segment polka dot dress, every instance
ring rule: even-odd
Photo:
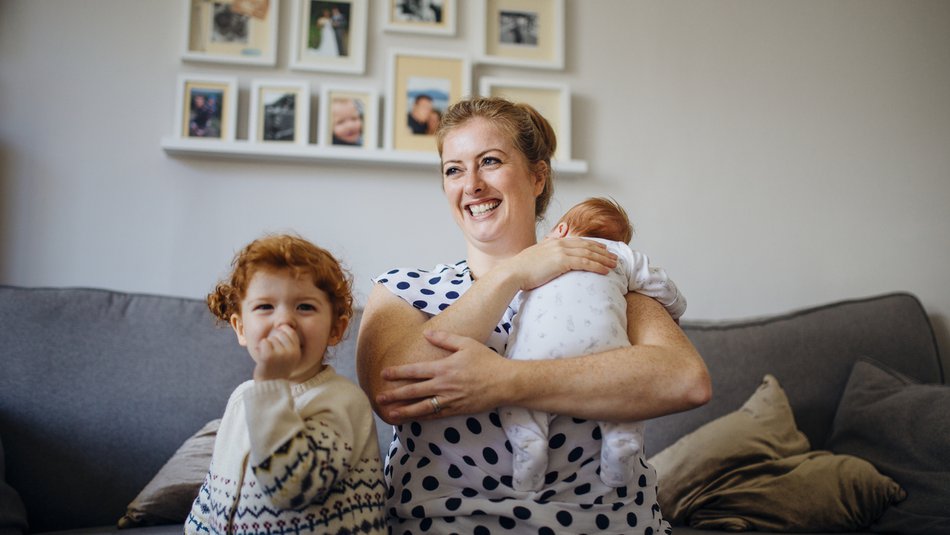
[[[511,532],[536,534],[585,533],[668,534],[672,531],[668,523],[662,520],[656,498],[656,471],[640,457],[638,472],[627,487],[609,488],[599,478],[600,432],[596,422],[563,416],[555,418],[551,425],[549,463],[544,485],[539,491],[519,492],[511,487],[512,453],[497,412],[493,412],[395,426],[395,435],[387,456],[385,471],[388,487],[388,508],[391,533],[395,535],[433,533],[486,534]],[[436,315],[449,306],[473,284],[465,261],[452,265],[439,265],[431,270],[394,269],[374,280],[428,315]],[[509,306],[487,342],[488,347],[503,355],[514,310]]]

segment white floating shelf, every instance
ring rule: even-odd
[[[395,165],[400,167],[433,169],[438,170],[439,160],[435,152],[420,152],[380,149],[365,149],[349,147],[330,147],[311,145],[268,143],[253,143],[246,141],[228,141],[163,137],[161,143],[163,150],[171,156],[192,157],[209,157],[263,161],[306,162],[325,162],[344,163],[351,162],[374,165]],[[553,161],[554,172],[563,174],[582,175],[588,173],[588,163],[583,160]]]

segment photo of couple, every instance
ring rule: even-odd
[[[343,57],[348,55],[349,20],[350,4],[346,2],[332,2],[311,0],[310,19],[308,42],[308,49],[315,54],[324,56]]]

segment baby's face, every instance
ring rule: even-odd
[[[358,143],[361,136],[363,125],[358,109],[351,99],[344,101],[337,101],[332,104],[333,132],[335,136],[348,143]]]

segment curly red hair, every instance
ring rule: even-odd
[[[206,301],[211,312],[219,321],[228,322],[233,315],[241,313],[240,306],[253,275],[260,270],[289,269],[297,277],[308,275],[312,278],[315,286],[326,293],[333,308],[336,321],[353,316],[352,277],[329,252],[300,237],[286,234],[275,235],[267,235],[252,242],[237,253],[232,261],[232,270],[228,277],[217,284],[214,290],[208,294]]]

